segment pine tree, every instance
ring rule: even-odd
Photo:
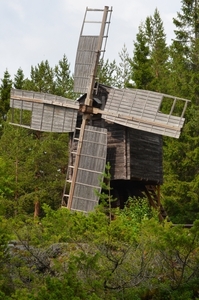
[[[31,75],[30,73],[31,80],[26,83],[27,87],[27,89],[30,89],[34,91],[37,91],[45,93],[52,93],[52,95],[55,91],[54,74],[53,68],[50,67],[48,60],[44,61],[41,62],[41,63],[34,67],[32,65],[31,70]]]
[[[110,62],[108,58],[107,60],[101,60],[99,66],[100,64],[99,73],[98,75],[100,79],[99,82],[109,86],[118,87],[119,77],[118,67],[116,61],[116,60],[111,61]]]
[[[14,88],[19,89],[23,89],[24,83],[24,74],[22,69],[20,67],[17,71],[17,73],[14,77],[14,83],[13,81]]]
[[[1,122],[6,120],[7,116],[7,113],[9,109],[10,94],[10,90],[12,86],[12,81],[10,77],[11,77],[8,71],[6,70],[4,73],[4,78],[0,81],[2,82],[0,88],[0,118]]]
[[[34,204],[39,202],[40,206],[44,203],[48,204],[54,209],[60,206],[65,177],[65,173],[68,160],[68,154],[67,150],[68,134],[47,133],[35,132],[31,130],[29,131],[25,128],[14,127],[7,122],[5,126],[0,145],[0,173],[4,172],[3,176],[5,177],[0,180],[0,198],[2,195],[2,200],[1,205],[4,205],[9,216],[20,213],[34,213]],[[6,189],[4,185],[6,182]]]
[[[118,74],[119,79],[118,82],[118,87],[123,88],[129,87],[131,86],[130,81],[131,73],[131,69],[129,53],[128,52],[125,43],[122,49],[120,53],[119,51],[120,63],[119,61]]]
[[[70,73],[70,65],[66,56],[67,55],[64,55],[62,60],[59,60],[58,66],[57,64],[54,69],[55,77],[55,82],[56,86],[55,89],[55,93],[60,96],[62,96],[68,98],[74,98],[73,87],[73,79]]]
[[[152,81],[149,86],[149,89],[161,92],[167,92],[167,80],[169,76],[168,65],[168,59],[169,55],[168,48],[166,42],[166,35],[164,29],[163,22],[157,9],[155,9],[154,15],[146,18],[145,25],[145,30],[147,38],[149,48],[149,52],[151,60],[151,66],[153,77]]]
[[[196,39],[199,38],[199,11],[198,0],[182,0],[181,3],[182,3],[181,12],[177,12],[177,18],[174,18],[173,21],[176,27],[175,33],[176,35],[176,40],[183,44],[186,47],[192,42]]]
[[[149,48],[147,37],[146,37],[144,24],[143,23],[139,26],[138,33],[136,36],[136,41],[134,44],[134,54],[132,60],[130,60],[130,62],[132,73],[131,78],[132,80],[135,84],[136,88],[141,89],[148,89],[149,85],[153,78],[151,67],[150,49]]]
[[[169,54],[168,48],[166,42],[166,35],[164,31],[164,27],[159,13],[157,9],[156,9],[153,15],[146,18],[145,23],[140,24],[138,33],[136,37],[136,41],[134,44],[134,55],[131,61],[132,73],[132,79],[135,83],[136,87],[142,89],[147,89],[162,92],[167,92],[166,86],[167,86],[166,82],[169,76],[168,62]]]
[[[182,1],[182,10],[173,21],[177,28],[176,33],[176,38],[173,43],[170,50],[171,58],[171,63],[170,67],[171,71],[169,88],[171,89],[171,93],[186,98],[191,99],[192,103],[188,107],[186,115],[186,123],[184,127],[179,141],[165,139],[164,155],[165,169],[165,183],[163,186],[163,191],[165,199],[165,206],[172,220],[176,222],[186,223],[190,223],[199,217],[199,179],[198,175],[199,163],[199,155],[198,151],[199,145],[199,128],[198,124],[199,112],[198,100],[199,98],[198,79],[199,81],[198,72],[199,65],[198,56],[199,52],[196,21],[196,13],[199,9],[196,7],[197,1]]]

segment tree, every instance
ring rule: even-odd
[[[118,68],[118,87],[121,88],[132,87],[131,83],[130,82],[131,72],[130,59],[125,43],[122,49],[120,53],[119,51],[119,56],[120,60]]]
[[[1,140],[0,149],[0,157],[2,161],[0,165],[5,172],[4,175],[4,180],[0,180],[0,193],[2,197],[1,203],[5,206],[7,216],[8,215],[15,215],[19,213],[34,213],[34,203],[48,203],[51,207],[56,208],[60,206],[68,158],[68,153],[67,148],[68,138],[68,134],[45,133],[35,132],[23,128],[15,127],[9,124],[6,124]],[[6,182],[6,190],[3,185],[1,189],[1,182]]]
[[[59,60],[58,66],[57,64],[54,69],[55,75],[55,84],[56,86],[55,91],[56,95],[61,96],[68,98],[74,98],[73,87],[73,79],[71,75],[70,74],[70,65],[66,56],[67,55],[64,55],[62,60]]]
[[[14,88],[19,89],[23,89],[24,83],[24,74],[22,69],[20,67],[17,71],[17,73],[14,77],[14,83],[13,81]]]
[[[168,48],[166,42],[166,35],[164,31],[164,26],[157,8],[156,8],[154,12],[153,16],[147,17],[145,24],[145,28],[149,49],[151,61],[151,66],[153,77],[152,81],[149,85],[149,89],[157,91],[167,93],[167,83],[169,76],[168,63],[168,59],[169,55]]]
[[[4,76],[2,80],[1,78],[0,92],[0,131],[2,131],[2,128],[7,118],[7,114],[9,110],[10,95],[10,91],[12,86],[12,80],[11,80],[9,72],[7,70],[4,72]]]
[[[141,89],[148,89],[148,87],[153,78],[151,67],[150,49],[149,48],[147,37],[146,37],[144,24],[143,23],[139,26],[138,33],[136,36],[136,42],[134,42],[134,53],[133,57],[130,61],[132,72],[131,78],[132,80],[135,84],[136,88]]]
[[[101,60],[99,65],[100,67],[98,71],[99,75],[98,73],[99,78],[99,82],[106,85],[116,87],[120,87],[118,86],[119,80],[118,67],[115,59],[111,62],[108,58],[106,61],[102,60]]]
[[[29,89],[35,91],[46,93],[52,93],[52,95],[55,91],[54,74],[53,68],[51,68],[48,61],[46,60],[47,61],[42,61],[41,63],[34,67],[32,65],[31,70],[31,75],[30,73],[31,80],[26,82],[27,88],[25,89]]]
[[[167,83],[169,71],[168,68],[168,59],[169,55],[168,48],[166,42],[166,36],[164,30],[163,23],[161,19],[160,15],[157,9],[156,9],[153,15],[146,18],[145,23],[142,23],[139,27],[138,33],[136,37],[136,41],[134,44],[134,55],[131,61],[132,75],[132,79],[135,84],[137,88],[143,89],[147,89],[160,92],[167,92]]]
[[[17,218],[9,221],[15,241],[10,249],[11,259],[7,267],[8,271],[12,270],[13,279],[11,291],[7,290],[5,294],[11,296],[11,299],[52,299],[109,299],[172,299],[193,300],[197,298],[198,288],[198,269],[199,225],[197,220],[190,231],[179,226],[175,227],[169,222],[160,223],[157,217],[148,217],[141,211],[140,202],[129,204],[128,209],[123,211],[115,210],[115,218],[110,223],[108,217],[98,208],[93,212],[86,215],[79,212],[72,212],[67,209],[53,210],[44,204],[45,217],[36,222],[29,218]],[[8,278],[7,273],[4,280]]]
[[[186,47],[196,39],[199,38],[199,22],[198,24],[199,17],[199,13],[198,0],[182,0],[181,12],[177,12],[177,18],[174,18],[173,21],[176,28],[175,32],[177,41],[181,42],[185,48],[186,51]]]
[[[173,222],[184,223],[192,223],[199,215],[199,207],[198,188],[199,184],[198,171],[199,167],[198,152],[199,143],[198,130],[199,104],[198,75],[198,58],[199,48],[195,21],[197,9],[196,5],[196,1],[182,1],[182,12],[178,14],[178,18],[174,19],[174,23],[177,27],[176,34],[176,38],[171,46],[171,50],[170,81],[169,86],[171,93],[186,98],[191,99],[192,103],[188,107],[186,115],[186,122],[181,135],[179,142],[172,140],[165,139],[164,148],[165,182],[163,186],[163,191],[165,198],[165,206]]]

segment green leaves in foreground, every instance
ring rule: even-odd
[[[112,211],[115,217],[111,222],[106,214],[102,212],[100,208],[86,216],[80,213],[72,213],[67,209],[52,210],[49,206],[44,206],[45,216],[42,220],[35,221],[26,218],[23,220],[19,218],[12,221],[13,242],[9,244],[10,256],[7,266],[7,276],[5,272],[3,284],[6,286],[8,275],[12,289],[4,292],[8,299],[53,299],[150,299],[166,299],[196,299],[197,289],[199,254],[199,225],[197,221],[193,228],[189,230],[179,227],[173,227],[171,223],[167,222],[160,224],[157,217],[150,218],[145,212],[141,217],[140,203],[135,203],[131,200],[128,209]],[[143,199],[143,212],[145,204]]]

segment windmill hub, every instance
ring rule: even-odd
[[[92,106],[84,104],[80,104],[79,108],[79,112],[86,114],[90,114],[89,115],[94,113],[93,108]]]

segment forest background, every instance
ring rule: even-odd
[[[103,207],[98,208],[87,217],[59,209],[68,162],[68,134],[63,134],[35,132],[9,125],[10,115],[9,109],[10,89],[15,88],[50,93],[73,99],[77,97],[73,92],[73,78],[68,60],[65,53],[55,66],[50,66],[48,60],[40,62],[37,66],[32,66],[29,78],[25,78],[23,70],[19,68],[12,79],[7,69],[2,76],[0,88],[0,218],[1,225],[0,234],[0,299],[47,299],[51,293],[53,299],[199,299],[199,289],[197,281],[199,269],[199,237],[198,233],[199,207],[199,35],[199,6],[196,0],[184,0],[180,11],[174,19],[175,37],[171,45],[167,45],[164,27],[158,9],[139,26],[132,56],[125,45],[119,54],[120,62],[106,60],[102,62],[100,81],[105,84],[121,88],[135,88],[151,90],[189,99],[191,103],[186,112],[186,122],[179,140],[164,137],[164,183],[161,189],[162,201],[171,221],[159,224],[155,212],[150,212],[146,202],[139,200],[123,211],[116,211],[117,219],[109,223]],[[41,209],[40,219],[33,220],[34,206],[39,201]],[[194,223],[193,229],[188,230],[172,226],[172,223],[179,224]]]

